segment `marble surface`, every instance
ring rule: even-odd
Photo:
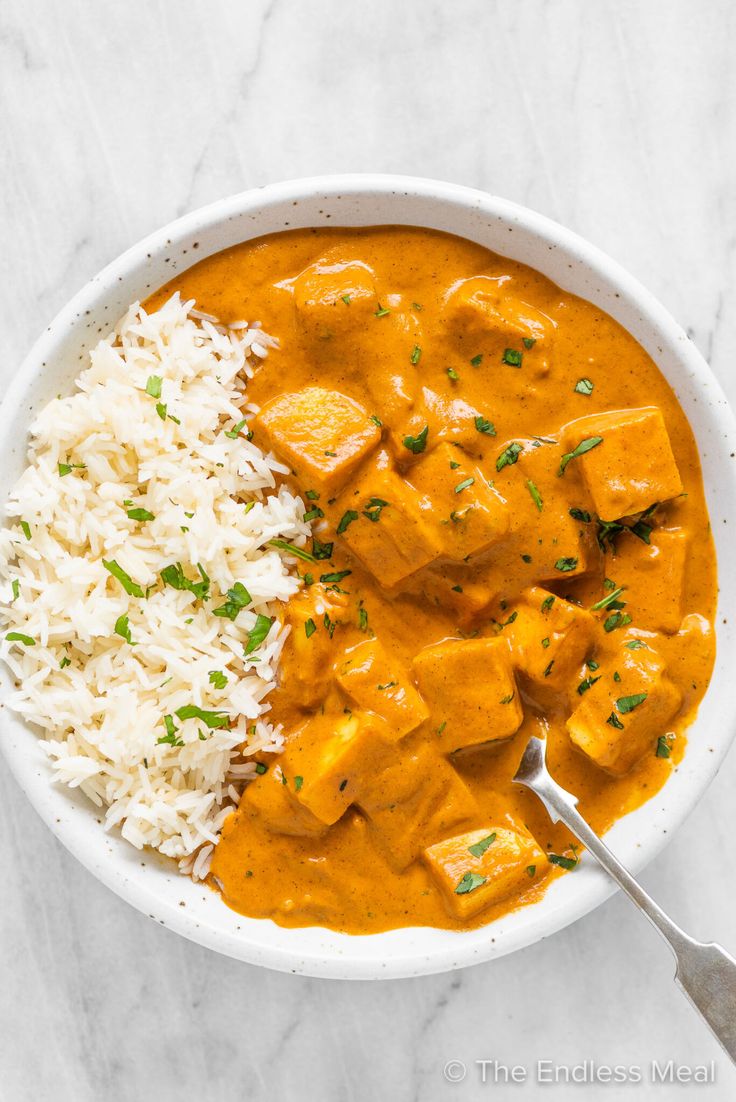
[[[5,0],[0,13],[0,231],[0,382],[7,383],[34,336],[84,280],[140,236],[197,205],[249,186],[283,178],[335,171],[399,171],[466,182],[533,206],[590,237],[643,280],[682,320],[736,402],[736,70],[731,56],[736,12],[729,0],[611,0],[455,0],[375,0],[369,5],[293,0],[96,0]],[[0,1098],[5,1102],[192,1099],[425,1100],[534,1097],[604,1099],[733,1098],[736,1075],[672,984],[670,955],[626,901],[618,897],[570,929],[518,955],[456,974],[371,985],[293,978],[230,962],[158,928],[101,887],[60,848],[8,778],[0,774]],[[729,878],[736,758],[733,754],[700,805],[643,881],[691,932],[735,946],[733,881]],[[553,1086],[534,1083],[534,1060],[546,1058],[570,1065],[585,1060],[645,1067],[640,1086]],[[692,1065],[716,1061],[716,1085],[666,1087],[645,1081],[654,1058]],[[527,1066],[528,1082],[504,1087],[482,1082],[477,1059]],[[468,1064],[466,1080],[447,1082],[442,1067],[453,1058]]]

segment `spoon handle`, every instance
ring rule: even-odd
[[[654,925],[673,951],[677,965],[675,980],[732,1060],[736,1063],[736,960],[717,944],[697,942],[675,924],[612,853],[577,810],[577,798],[557,784],[548,772],[544,758],[544,744],[542,740],[532,739],[526,753],[516,780],[533,790],[545,805],[553,822],[562,821]],[[539,743],[538,748],[530,745],[535,742]]]

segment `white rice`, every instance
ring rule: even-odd
[[[303,502],[274,480],[287,469],[242,436],[225,435],[255,409],[247,403],[244,379],[252,374],[251,362],[277,343],[257,326],[223,328],[175,295],[153,315],[134,304],[111,335],[93,350],[73,396],[51,401],[32,424],[29,463],[5,506],[13,525],[0,531],[0,611],[6,631],[0,650],[18,685],[6,703],[45,733],[44,746],[58,781],[83,791],[135,847],[151,846],[180,861],[182,871],[205,876],[218,832],[256,766],[247,758],[257,750],[279,751],[283,737],[266,716],[285,631],[278,620],[280,605],[297,591],[299,579],[268,541],[276,537],[302,544],[309,531]],[[161,570],[178,562],[189,580],[202,581],[198,563],[210,580],[209,601],[162,583]],[[212,614],[238,581],[253,599],[233,620]],[[227,715],[232,725],[212,729],[199,718],[177,718],[176,711],[189,705]],[[275,618],[265,640],[250,657],[243,653],[258,615]],[[102,562],[115,562],[148,596],[130,596]],[[130,508],[153,513],[154,520],[129,519]],[[33,638],[33,645],[7,640],[7,631]],[[133,645],[125,641],[124,615]]]

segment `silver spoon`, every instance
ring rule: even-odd
[[[672,949],[677,963],[675,980],[732,1060],[736,1064],[736,961],[718,944],[698,942],[679,928],[642,888],[595,833],[577,810],[578,799],[555,782],[549,773],[545,761],[546,741],[535,736],[530,739],[513,780],[533,791],[545,806],[553,822],[562,821],[652,923]]]

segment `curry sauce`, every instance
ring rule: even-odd
[[[684,751],[685,733],[708,683],[714,658],[715,560],[695,441],[677,398],[649,356],[611,317],[532,270],[469,242],[427,229],[383,228],[298,230],[255,240],[210,257],[173,280],[150,301],[157,306],[175,290],[224,322],[256,318],[281,344],[256,371],[247,391],[256,414],[244,430],[287,464],[313,527],[313,541],[297,555],[303,587],[283,613],[289,627],[270,718],[283,724],[287,742],[283,754],[264,756],[215,852],[210,878],[231,908],[287,926],[322,925],[357,934],[414,924],[466,929],[538,898],[554,875],[578,863],[573,839],[550,821],[534,795],[510,783],[529,735],[546,733],[550,768],[557,781],[580,797],[580,810],[598,833],[657,792]]]

